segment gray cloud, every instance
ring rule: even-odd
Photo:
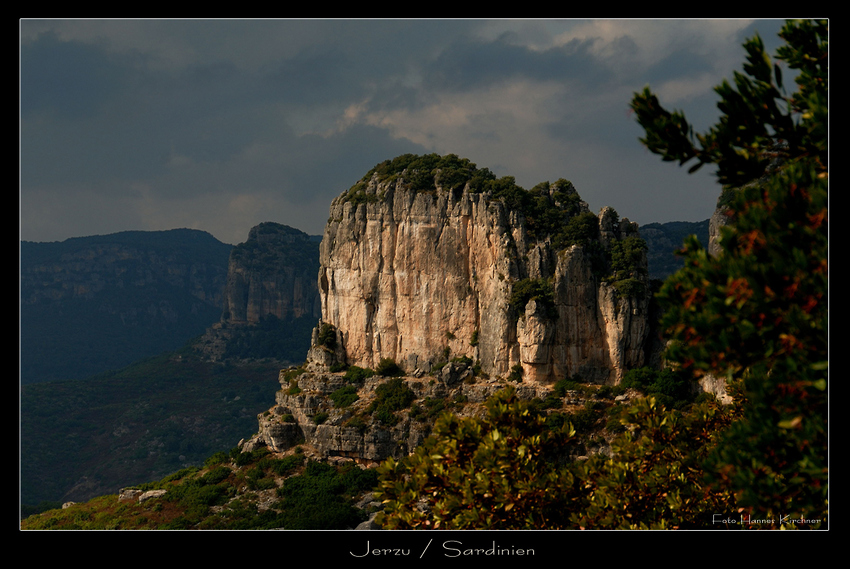
[[[510,42],[511,34],[504,34],[494,41],[470,40],[452,42],[426,69],[426,82],[442,89],[476,90],[497,83],[508,82],[519,78],[537,81],[570,81],[585,87],[602,84],[609,78],[610,72],[599,64],[591,50],[596,39],[574,39],[565,44],[540,51]]]
[[[768,44],[782,22],[692,21],[452,20],[29,20],[21,23],[21,238],[44,241],[128,229],[199,228],[231,244],[244,240],[253,224],[275,220],[315,234],[322,232],[330,201],[378,162],[406,152],[457,153],[501,175],[514,175],[523,186],[566,176],[593,208],[609,205],[638,222],[707,219],[718,190],[708,174],[693,177],[647,153],[637,142],[640,130],[627,110],[632,93],[651,83],[665,103],[684,110],[699,127],[710,124],[717,115],[712,87],[742,64],[741,40],[758,29]]]

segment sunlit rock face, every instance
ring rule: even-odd
[[[413,173],[406,170],[390,177],[376,173],[333,200],[320,249],[319,290],[323,322],[337,327],[337,354],[346,364],[374,368],[383,358],[392,358],[409,373],[428,372],[433,365],[463,356],[480,363],[482,371],[494,377],[522,373],[523,381],[547,383],[578,373],[586,382],[617,383],[628,368],[642,365],[648,332],[645,252],[630,272],[632,288],[622,288],[612,276],[611,252],[619,241],[638,238],[637,226],[605,207],[594,220],[572,186],[535,189],[535,198],[563,216],[563,224],[578,214],[591,221],[591,238],[576,244],[532,234],[536,220],[491,191],[464,184],[444,188],[439,169],[427,191],[412,186]],[[526,298],[517,292],[525,284],[541,283],[547,292]],[[565,194],[573,197],[568,214],[557,209]]]

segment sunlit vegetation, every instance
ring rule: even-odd
[[[352,501],[375,486],[377,479],[375,470],[364,470],[351,463],[339,468],[307,460],[300,452],[277,458],[264,449],[253,453],[216,453],[202,469],[184,469],[157,482],[140,485],[139,490],[165,489],[165,495],[140,502],[136,499],[120,500],[117,495],[105,496],[63,509],[56,509],[23,519],[21,529],[275,529],[346,529],[354,527],[366,518],[366,512],[354,507]],[[262,504],[257,492],[270,491],[272,498],[268,504]],[[245,487],[249,492],[236,493],[239,487]]]

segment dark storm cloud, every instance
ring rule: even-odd
[[[20,55],[21,65],[20,79],[21,99],[21,113],[25,118],[39,112],[54,112],[58,117],[77,119],[94,116],[121,87],[127,76],[126,63],[108,56],[98,47],[74,42],[60,41],[54,33],[45,33],[34,43],[22,46]]]
[[[362,92],[356,68],[343,50],[333,46],[326,48],[312,48],[303,52],[292,58],[281,61],[262,79],[268,94],[279,97],[281,101],[293,104],[320,105],[338,101],[343,93],[347,96],[356,96]]]
[[[332,136],[305,135],[297,139],[297,150],[290,156],[283,158],[289,192],[287,196],[294,203],[304,203],[318,200],[326,210],[331,200],[353,185],[374,166],[385,159],[407,153],[424,154],[429,150],[419,145],[389,137],[385,130],[365,125],[358,125]]]
[[[559,81],[570,80],[585,86],[598,85],[610,78],[610,72],[599,65],[591,51],[595,40],[573,40],[564,45],[540,51],[511,43],[511,34],[504,34],[494,41],[464,40],[454,42],[425,68],[425,83],[432,83],[441,88],[462,90],[477,89],[519,78],[541,81]]]
[[[702,54],[686,48],[676,51],[649,66],[641,75],[641,79],[648,84],[657,84],[674,78],[684,80],[697,77],[705,73],[714,73],[714,68],[710,54]]]
[[[256,112],[256,79],[227,62],[192,64],[176,70],[143,65],[139,56],[110,55],[100,47],[73,41],[60,41],[52,34],[45,34],[22,48],[21,98],[23,127],[21,164],[24,187],[54,183],[95,183],[115,177],[141,178],[166,174],[169,159],[175,154],[201,162],[225,161],[243,148],[269,123],[267,114]]]

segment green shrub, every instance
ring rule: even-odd
[[[555,383],[554,388],[555,394],[559,397],[565,397],[568,391],[576,391],[586,395],[590,395],[593,393],[593,389],[588,386],[583,384],[580,380],[580,378],[577,374],[576,376],[563,378]]]
[[[246,479],[248,488],[252,490],[261,490],[273,488],[276,486],[274,478],[265,475],[265,470],[270,466],[267,462],[265,465],[262,461],[258,465],[247,474]]]
[[[350,497],[361,492],[364,486],[368,489],[375,474],[353,472],[344,468],[339,470],[330,465],[311,461],[307,465],[301,475],[287,478],[278,490],[281,526],[287,529],[304,529],[308,530],[327,529],[344,529],[356,527],[366,516],[351,505]]]
[[[336,408],[343,408],[349,406],[359,399],[357,389],[350,385],[341,388],[335,391],[329,396]]]
[[[627,419],[628,413],[628,407],[626,406],[614,405],[608,409],[608,417],[606,423],[606,428],[609,432],[618,433],[625,431],[625,426],[622,420]]]
[[[434,399],[427,397],[423,402],[425,409],[425,415],[431,420],[447,410],[446,400],[440,398]]]
[[[569,413],[556,413],[550,414],[549,418],[557,424],[562,421],[565,424],[571,424],[577,433],[586,433],[592,430],[601,415],[597,410],[585,408]]]
[[[336,328],[331,324],[327,323],[323,323],[320,328],[318,335],[318,345],[323,346],[331,350],[333,350],[336,346]]]
[[[644,261],[647,250],[646,241],[636,236],[630,236],[619,241],[615,241],[611,244],[610,255],[611,274],[608,278],[613,284],[618,293],[625,297],[643,297],[646,293],[646,286],[641,277],[645,276],[647,271]]]
[[[613,285],[618,294],[622,297],[632,297],[641,298],[645,296],[646,292],[646,286],[640,279],[632,278],[628,278],[612,282]]]
[[[348,201],[355,205],[371,203],[376,203],[380,201],[380,197],[375,194],[367,194],[365,190],[365,184],[358,183],[350,189],[346,197],[346,201]]]
[[[375,373],[380,376],[393,377],[404,375],[403,369],[391,358],[383,358],[379,363],[375,370]]]
[[[296,378],[302,374],[306,373],[306,369],[302,366],[302,367],[293,368],[288,370],[284,372],[283,377],[284,381],[290,383]]]
[[[270,453],[269,449],[265,447],[262,447],[250,452],[243,452],[237,446],[233,449],[231,449],[231,458],[237,466],[244,466],[258,461]]]
[[[538,410],[541,410],[561,407],[562,403],[561,399],[557,395],[553,393],[548,395],[545,399],[535,398],[531,400],[531,403],[534,408]]]
[[[199,468],[195,467],[189,467],[180,470],[174,473],[163,478],[160,482],[163,484],[174,481],[181,480],[181,479],[197,472]],[[212,456],[216,457],[220,455],[224,455],[224,460],[220,461],[221,462],[227,461],[227,457],[226,453],[220,452]],[[205,466],[211,466],[218,463],[212,462],[214,463],[206,464],[205,462]]]
[[[390,426],[394,425],[398,422],[398,418],[393,411],[393,410],[388,407],[384,406],[378,406],[373,413],[376,420],[385,425]]]
[[[271,470],[276,474],[280,476],[284,476],[289,474],[304,464],[305,457],[300,452],[289,456],[271,461],[270,466]]]
[[[199,478],[202,484],[217,484],[225,479],[233,473],[230,469],[225,466],[219,466],[214,468]]]
[[[375,398],[367,410],[367,412],[373,413],[376,419],[385,424],[392,425],[398,421],[393,412],[408,408],[415,399],[415,394],[401,378],[393,378],[377,387],[375,393]]]
[[[628,370],[621,382],[621,387],[636,389],[647,395],[655,395],[659,402],[668,406],[678,401],[689,401],[693,398],[691,381],[687,375],[670,369],[656,370],[646,367]]]
[[[317,425],[319,425],[325,422],[329,417],[329,413],[325,412],[320,412],[315,414],[312,418],[313,422]]]
[[[635,236],[629,236],[621,240],[612,242],[611,247],[611,265],[613,280],[619,280],[627,278],[636,274],[645,274],[646,270],[643,264],[643,260],[647,250],[647,245],[645,241],[639,237]]]
[[[230,459],[229,455],[223,451],[219,451],[210,456],[203,464],[207,467],[211,467],[221,463],[229,461]]]
[[[518,382],[522,382],[523,375],[524,371],[521,364],[517,364],[512,367],[510,372],[507,378],[509,381]]]
[[[368,426],[362,417],[357,415],[348,420],[344,426],[357,429],[361,435],[367,430]]]
[[[590,212],[584,212],[570,218],[563,230],[556,236],[553,243],[557,249],[561,249],[575,245],[585,245],[590,241],[597,240],[599,235],[599,221],[596,215]]]
[[[545,317],[554,318],[557,314],[555,308],[554,291],[548,280],[544,279],[522,279],[513,283],[511,293],[509,299],[509,305],[516,315],[524,315],[526,305],[532,300],[535,300],[542,306]]]
[[[461,356],[451,359],[452,363],[458,363],[463,364],[467,366],[472,366],[474,362],[473,361],[470,357],[466,356]]]
[[[348,367],[345,374],[347,380],[352,383],[363,383],[366,379],[375,375],[375,372],[369,369],[351,365],[353,366]]]

